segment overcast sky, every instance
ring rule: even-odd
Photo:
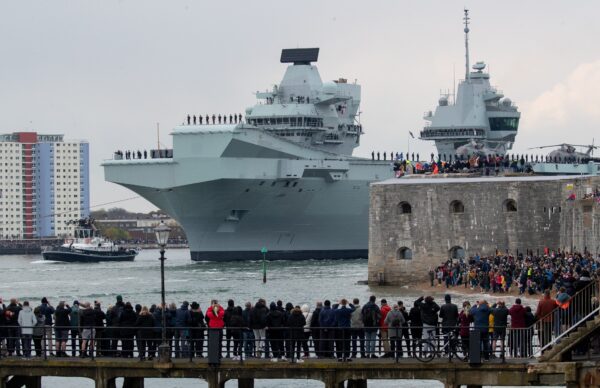
[[[320,47],[319,68],[323,81],[344,77],[362,84],[362,122],[365,133],[355,154],[370,157],[371,150],[406,151],[408,131],[418,132],[424,126],[423,112],[434,109],[442,89],[452,89],[454,67],[458,78],[464,77],[463,5],[471,9],[471,62],[482,60],[489,64],[492,82],[518,105],[523,115],[514,151],[521,152],[532,146],[565,142],[584,144],[600,140],[600,52],[598,48],[600,1],[505,1],[497,2],[465,1],[325,1],[321,0],[285,1],[157,1],[151,0],[41,1],[4,1],[0,3],[0,133],[29,130],[45,133],[63,133],[69,139],[84,139],[90,142],[92,206],[133,196],[130,191],[105,181],[100,163],[118,149],[156,148],[156,123],[161,123],[161,142],[170,147],[169,129],[181,122],[187,113],[239,113],[255,102],[253,92],[269,88],[280,81],[286,67],[278,62],[281,48]],[[132,210],[154,209],[147,201],[140,199],[116,204]],[[412,139],[410,149],[427,155],[433,150],[432,143]]]

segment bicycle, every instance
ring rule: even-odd
[[[455,330],[452,330],[445,334],[439,335],[435,335],[435,330],[430,330],[427,338],[418,340],[418,347],[414,354],[417,359],[422,362],[431,362],[436,356],[440,357],[447,355],[449,359],[456,358],[462,361],[468,361],[468,353],[459,347],[460,341]],[[444,343],[438,350],[437,343]]]

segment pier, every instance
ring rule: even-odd
[[[241,346],[241,337],[234,338],[233,359],[221,328],[182,327],[177,330],[190,330],[189,339],[164,337],[166,327],[163,322],[161,345],[155,348],[159,338],[154,336],[147,354],[144,346],[145,334],[157,333],[156,326],[138,330],[137,350],[133,351],[133,336],[128,337],[126,331],[135,327],[119,326],[121,337],[111,337],[105,332],[96,338],[93,330],[88,332],[91,348],[82,347],[79,357],[70,357],[63,351],[59,357],[52,356],[49,350],[40,345],[46,342],[45,334],[35,346],[35,358],[13,357],[17,337],[8,336],[6,356],[0,351],[0,388],[42,388],[42,377],[75,377],[93,380],[96,388],[116,388],[119,378],[119,388],[144,388],[146,378],[186,378],[206,381],[209,388],[254,388],[256,380],[279,379],[321,381],[325,388],[366,388],[370,382],[376,386],[377,380],[437,380],[446,387],[519,386],[559,385],[571,388],[600,386],[600,305],[593,303],[600,295],[600,281],[596,278],[571,297],[567,310],[558,306],[539,318],[532,326],[503,328],[493,326],[494,332],[504,329],[507,333],[493,339],[494,346],[490,349],[490,341],[480,328],[469,326],[468,341],[459,343],[455,333],[461,328],[453,327],[444,334],[429,333],[429,337],[414,337],[391,353],[382,353],[381,348],[350,357],[350,341],[343,328],[317,327],[321,332],[319,349],[302,354],[293,341],[304,327],[272,327],[268,330],[270,350],[258,340],[247,343],[250,349]],[[116,346],[117,338],[122,344],[120,352]],[[112,331],[115,327],[95,327]],[[249,331],[249,327],[229,328]],[[54,326],[59,332],[66,327]],[[329,347],[335,342],[336,351]],[[423,330],[429,327],[410,327]],[[159,358],[154,359],[156,349]]]
[[[0,359],[0,388],[14,388],[18,387],[41,388],[41,376],[81,377],[95,380],[95,388],[116,388],[116,378],[124,378],[123,388],[144,388],[144,378],[188,378],[205,380],[210,388],[238,387],[243,388],[253,388],[255,379],[307,379],[321,381],[326,388],[366,388],[369,381],[400,379],[404,380],[423,379],[440,381],[446,387],[456,388],[462,385],[475,388],[484,385],[507,386],[560,385],[571,387],[597,386],[600,376],[597,363],[593,361],[563,362],[538,362],[534,360],[517,360],[506,362],[491,362],[475,366],[460,361],[436,360],[427,364],[412,360],[397,362],[388,359],[366,360],[361,359],[346,363],[318,359],[308,360],[304,363],[275,363],[261,359],[254,359],[241,362],[227,360],[216,366],[209,365],[207,361],[178,360],[164,364],[158,362],[104,358],[93,360],[83,360],[76,358],[41,360]]]

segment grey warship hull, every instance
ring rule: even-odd
[[[164,191],[125,185],[170,214],[182,225],[188,237],[192,260],[251,260],[261,258],[260,248],[267,247],[269,259],[332,259],[367,258],[368,224],[369,180],[358,180],[339,182],[326,182],[319,178],[306,178],[297,180],[257,179],[225,179],[183,186]],[[371,166],[389,171],[387,164]]]
[[[253,260],[262,258],[260,251],[263,246],[268,249],[267,257],[271,260],[335,259],[366,258],[368,251],[369,183],[391,176],[391,169],[388,162],[364,161],[329,161],[328,166],[335,162],[336,174],[348,175],[350,179],[332,180],[326,169],[302,175],[322,175],[291,179],[287,177],[268,177],[281,171],[277,166],[288,161],[268,159],[273,168],[270,173],[263,169],[265,178],[221,178],[198,183],[175,185],[167,187],[148,187],[132,184],[136,179],[129,178],[120,184],[137,193],[168,213],[182,225],[188,238],[192,260],[228,261],[237,260]],[[175,164],[156,164],[149,161],[133,166],[124,164],[107,166],[107,174],[113,182],[121,179],[114,175],[130,176],[126,170],[135,168],[138,172],[143,168],[149,170],[174,168]],[[254,166],[260,161],[244,158],[233,160],[220,160],[226,171],[238,171],[244,176],[244,166]],[[368,179],[351,179],[350,175],[369,176]],[[206,160],[207,172],[214,171]],[[197,169],[203,170],[200,162]]]

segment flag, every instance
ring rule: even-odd
[[[410,130],[409,133],[412,138],[414,138],[414,136],[412,132]]]

